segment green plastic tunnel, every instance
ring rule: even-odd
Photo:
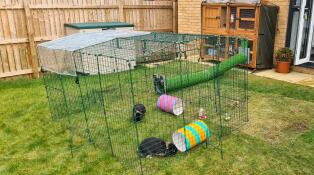
[[[163,94],[167,92],[173,91],[191,86],[208,81],[214,79],[222,74],[238,65],[247,63],[247,58],[248,57],[243,54],[238,54],[220,63],[219,64],[208,69],[203,71],[186,74],[179,75],[174,77],[168,78],[163,75],[154,75],[154,79],[155,91],[158,94]]]

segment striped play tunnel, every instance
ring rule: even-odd
[[[183,113],[183,101],[179,98],[173,96],[165,95],[165,94],[160,96],[157,102],[157,107],[163,111],[166,112],[173,114],[178,116],[179,115]]]
[[[210,132],[207,126],[203,121],[199,120],[196,121],[184,127],[179,129],[175,132],[174,132],[172,136],[173,142],[179,151],[184,152],[188,150],[205,141],[210,138]]]

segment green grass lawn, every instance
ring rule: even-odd
[[[192,153],[179,159],[174,159],[168,163],[158,167],[156,174],[314,174],[314,168],[314,89],[310,88],[249,75],[249,113],[250,121],[239,131],[225,138],[223,144],[225,152],[223,161],[219,153],[210,147],[206,149],[202,147]],[[110,156],[106,151],[95,149],[91,146],[79,150],[72,159],[68,146],[68,134],[58,122],[52,121],[49,111],[46,95],[42,80],[30,80],[18,79],[13,81],[0,81],[0,168],[0,174],[130,174],[115,157]]]

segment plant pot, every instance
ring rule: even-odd
[[[277,61],[277,65],[276,70],[278,73],[289,73],[290,71],[290,64],[292,63],[288,62]]]

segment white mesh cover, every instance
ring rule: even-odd
[[[92,67],[89,69],[85,70],[85,73],[92,73],[94,74],[98,72],[97,67],[97,57],[93,55],[90,55],[89,58],[85,57],[80,64],[83,65],[75,65],[73,58],[73,53],[78,50],[92,46],[98,44],[107,42],[117,38],[123,38],[142,35],[150,34],[150,32],[133,31],[125,30],[106,30],[101,32],[87,33],[79,33],[64,37],[51,41],[40,44],[37,49],[38,54],[41,66],[43,70],[48,71],[54,72],[60,74],[71,75],[75,76],[78,69],[80,71],[85,68]],[[107,64],[109,68],[114,64],[110,57],[99,61],[102,64]],[[108,50],[108,55],[115,55],[111,53],[112,51]],[[107,73],[112,72],[109,70],[107,71],[102,71],[102,73]],[[133,63],[132,66],[136,66]],[[120,67],[116,69],[121,69]]]

